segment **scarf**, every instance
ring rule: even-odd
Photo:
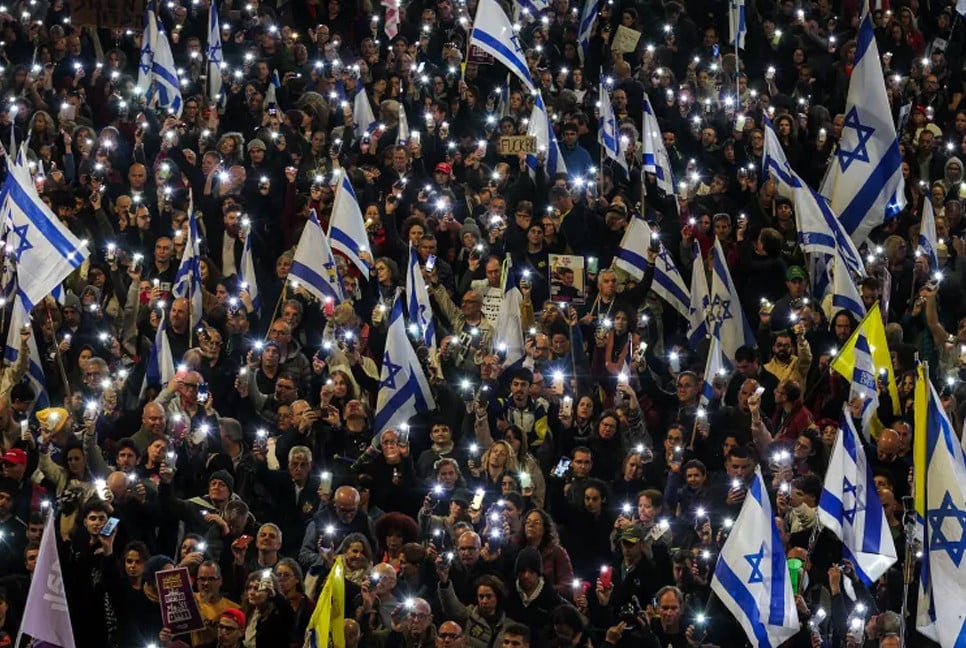
[[[544,586],[544,578],[541,576],[538,581],[538,583],[532,595],[528,596],[521,587],[518,579],[516,583],[516,588],[524,607],[529,607],[540,595]]]

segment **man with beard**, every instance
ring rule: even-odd
[[[791,331],[784,331],[777,334],[772,347],[772,358],[765,364],[764,369],[778,378],[779,382],[787,380],[795,380],[804,386],[812,359],[810,346],[801,329],[801,325],[797,324]],[[797,355],[791,353],[797,336]]]
[[[221,569],[216,561],[207,560],[199,566],[196,579],[197,589],[195,596],[202,618],[205,624],[205,628],[191,633],[191,646],[215,646],[223,633],[219,633],[218,628],[223,614],[229,609],[238,608],[238,604],[221,595],[222,580]]]
[[[222,222],[222,229],[209,237],[208,243],[209,253],[215,265],[225,277],[237,275],[241,264],[241,258],[244,246],[244,236],[241,225],[242,217],[242,210],[234,201],[226,204]]]

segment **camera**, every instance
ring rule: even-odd
[[[624,622],[629,626],[637,626],[641,623],[639,615],[642,613],[642,607],[636,595],[631,597],[631,600],[619,609],[618,614],[619,620]]]

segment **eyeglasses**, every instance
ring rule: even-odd
[[[182,386],[189,389],[198,389],[199,387],[199,383],[195,383],[181,382],[181,386]]]
[[[454,640],[461,638],[461,633],[437,633],[437,637],[443,641]]]
[[[241,630],[241,628],[231,627],[233,626],[220,625],[220,623],[217,627],[218,632],[224,631],[225,632],[233,632]]]

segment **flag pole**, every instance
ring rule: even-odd
[[[288,283],[288,279],[286,278],[281,291],[279,297],[273,310],[272,316],[269,322],[269,326],[271,326],[271,323],[275,321],[277,314],[282,303],[287,294]],[[267,333],[265,338],[267,340]]]
[[[70,387],[62,355],[56,337],[56,329],[54,326],[49,305],[48,298],[44,298],[44,306],[47,320],[52,332],[56,363],[60,373],[66,393],[69,395],[70,391]]]

